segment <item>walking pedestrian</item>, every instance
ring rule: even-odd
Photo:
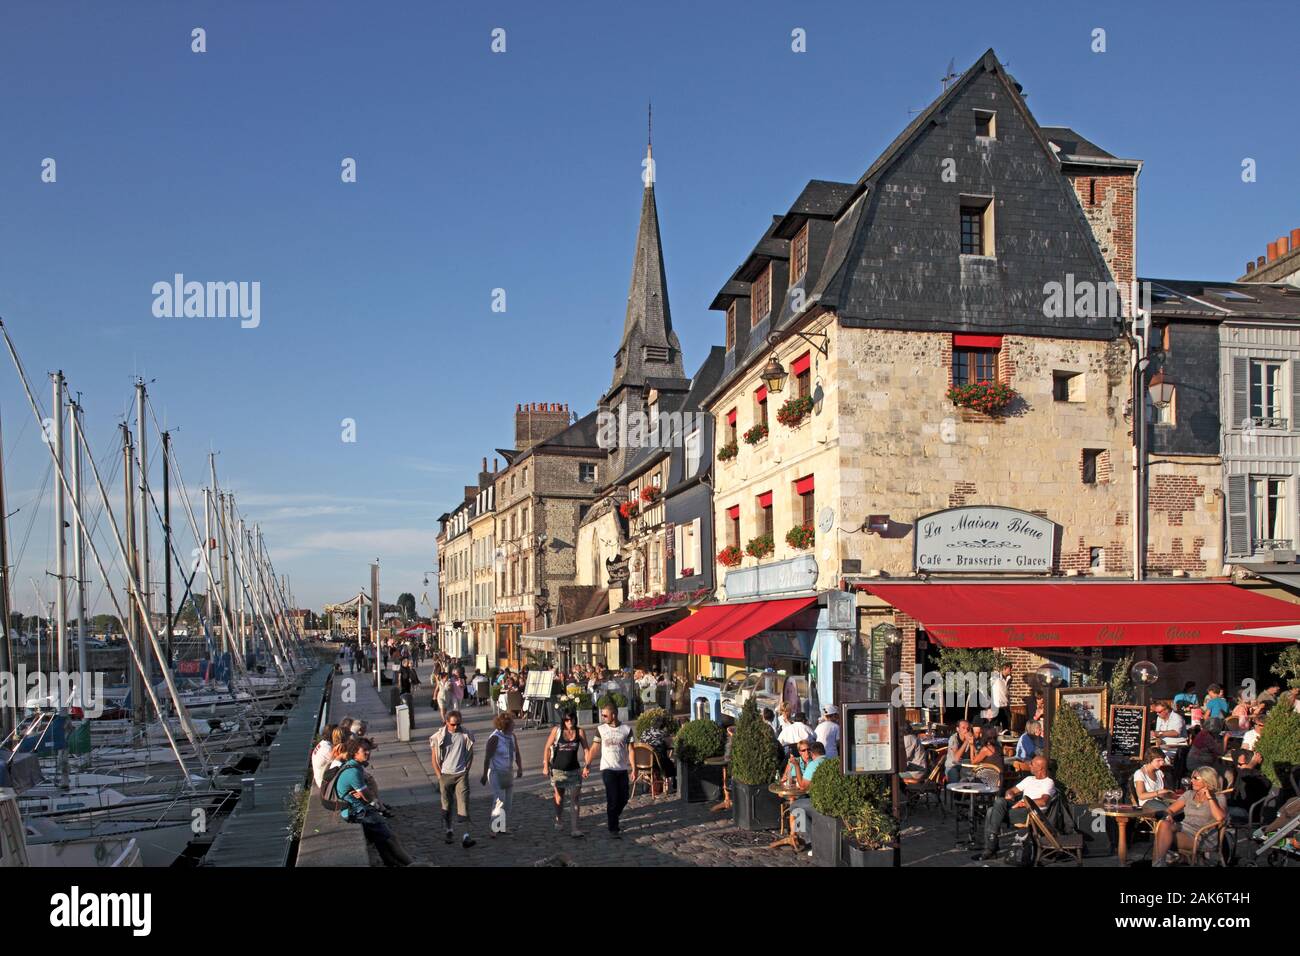
[[[563,714],[560,725],[552,729],[544,748],[542,771],[551,780],[555,807],[555,827],[558,831],[563,825],[563,813],[566,794],[572,794],[572,823],[570,834],[575,839],[583,836],[579,829],[580,803],[583,775],[581,771],[582,756],[588,751],[588,744],[574,712],[568,711]]]
[[[480,783],[485,786],[490,780],[494,801],[490,819],[490,834],[494,838],[498,832],[507,836],[512,803],[514,779],[523,778],[522,758],[513,730],[513,718],[507,714],[500,714],[494,720],[494,730],[486,745],[483,770]],[[516,765],[512,778],[512,763]]]
[[[415,687],[421,683],[419,676],[409,657],[403,657],[398,675],[399,693],[401,701],[407,705],[410,724],[410,729],[415,729],[415,712],[413,692]]]
[[[468,829],[469,819],[469,774],[473,761],[473,737],[461,728],[461,713],[449,709],[445,714],[444,726],[430,737],[432,763],[438,782],[446,843],[451,844],[454,840],[452,821],[452,807],[454,799],[457,822],[466,826],[460,843],[467,849],[475,845]]]
[[[449,715],[454,709],[454,692],[451,673],[442,671],[437,678],[436,691],[436,701],[439,713],[445,723]]]
[[[602,709],[602,722],[588,752],[583,771],[584,780],[589,774],[591,763],[599,750],[600,758],[600,769],[606,796],[608,829],[612,838],[617,839],[621,838],[619,819],[629,799],[631,769],[629,755],[632,730],[630,726],[619,723],[617,708],[607,706]]]

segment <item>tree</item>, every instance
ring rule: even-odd
[[[1063,787],[1072,803],[1085,805],[1101,804],[1105,791],[1117,789],[1118,785],[1105,760],[1096,740],[1088,732],[1075,710],[1067,703],[1056,709],[1052,721],[1050,754],[1055,767],[1053,776],[1059,786]]]
[[[412,593],[406,592],[402,592],[398,597],[396,602],[399,608],[403,622],[407,622],[414,618],[416,613],[416,601]]]
[[[1261,730],[1255,749],[1260,756],[1262,769],[1266,777],[1275,785],[1286,786],[1290,775],[1296,766],[1300,766],[1300,714],[1296,713],[1293,707],[1280,704],[1271,708]]]
[[[1113,665],[1109,683],[1109,699],[1111,704],[1129,704],[1133,699],[1133,687],[1131,675],[1134,654],[1129,652]]]
[[[972,674],[990,676],[1008,661],[1006,657],[995,649],[983,648],[945,647],[941,648],[937,656],[936,665],[947,681],[947,675],[952,675],[959,680],[955,675]],[[964,717],[969,720],[972,698],[968,695],[964,703],[965,709]],[[946,706],[946,693],[944,702]]]
[[[750,786],[766,786],[775,781],[780,768],[780,747],[771,728],[758,712],[754,698],[750,697],[746,702],[737,723],[732,745],[732,775],[737,782]]]
[[[1285,680],[1290,688],[1300,688],[1300,645],[1294,644],[1283,651],[1277,660],[1270,669],[1272,673]]]
[[[112,614],[98,614],[93,617],[90,622],[93,630],[105,633],[111,633],[118,630],[118,620],[116,616]]]

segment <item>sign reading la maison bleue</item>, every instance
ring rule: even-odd
[[[918,519],[915,531],[915,569],[920,571],[963,572],[1046,572],[1051,570],[1056,527],[1053,522],[1038,515],[1016,509],[988,506],[963,506],[929,514]]]

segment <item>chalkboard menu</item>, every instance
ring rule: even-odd
[[[1146,736],[1147,709],[1139,705],[1111,705],[1110,710],[1110,753],[1115,756],[1140,759],[1143,755]]]

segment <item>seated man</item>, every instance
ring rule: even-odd
[[[980,860],[994,859],[997,855],[999,830],[1008,822],[1022,823],[1027,817],[1026,801],[1032,800],[1039,809],[1045,808],[1056,791],[1055,782],[1048,775],[1048,761],[1044,755],[1038,754],[1031,760],[1032,776],[1026,777],[1017,785],[1009,789],[1003,797],[998,797],[990,808],[985,821],[985,850],[973,858]]]
[[[817,769],[826,759],[824,744],[814,741],[798,744],[803,767],[793,781],[798,789],[806,793],[811,787],[812,779]],[[796,821],[803,821],[803,829],[793,831],[807,838],[808,832],[806,822],[812,809],[811,800],[809,796],[801,796],[792,804],[790,812],[792,829],[797,826]]]
[[[959,765],[964,761],[969,761],[973,753],[977,742],[970,722],[964,719],[957,722],[955,733],[950,737],[945,758],[945,774],[949,783],[959,782],[962,778],[963,768]]]
[[[1034,720],[1026,721],[1025,728],[1016,745],[1013,764],[1016,770],[1028,772],[1031,768],[1030,763],[1033,757],[1043,749],[1044,745],[1041,722]]]
[[[905,755],[907,766],[899,775],[902,780],[915,782],[923,779],[930,768],[929,753],[919,739],[920,735],[919,727],[915,724],[907,723],[904,727],[905,734],[903,740]]]
[[[1183,717],[1172,709],[1168,701],[1157,701],[1153,708],[1157,716],[1156,725],[1152,735],[1158,745],[1172,747],[1181,746],[1187,744],[1186,733],[1186,723]]]

